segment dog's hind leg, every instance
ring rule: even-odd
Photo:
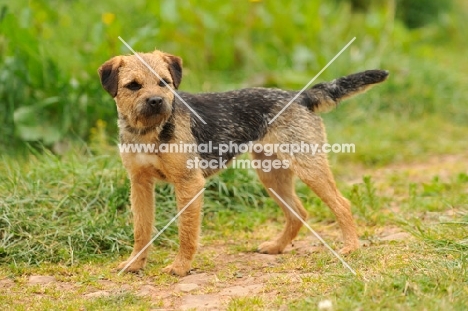
[[[317,195],[332,211],[336,217],[342,232],[344,243],[344,247],[339,251],[344,254],[354,251],[359,247],[359,243],[355,223],[351,211],[350,203],[346,198],[345,199],[337,188],[332,174],[329,168],[327,158],[323,155],[315,155],[312,162],[314,166],[307,165],[309,166],[294,164],[293,169],[298,176],[310,189],[314,191]]]
[[[258,248],[259,252],[263,253],[274,254],[282,253],[284,249],[297,235],[303,223],[291,212],[290,207],[304,220],[307,218],[307,213],[295,192],[294,181],[294,174],[292,170],[284,168],[276,169],[266,172],[260,168],[256,170],[260,180],[266,188],[271,197],[273,198],[282,209],[285,215],[286,220],[286,224],[283,230],[277,238],[272,241],[268,241],[261,244]],[[253,153],[252,155],[254,159],[263,161],[267,159],[271,161],[277,159],[276,156],[267,156],[263,154]],[[287,207],[275,194],[271,192],[269,188],[272,188],[288,205]]]

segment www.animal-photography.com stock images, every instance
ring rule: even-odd
[[[338,0],[286,1],[248,0],[236,1],[164,0],[106,1],[72,0],[0,0],[0,281],[0,310],[468,310],[468,9],[467,0]]]

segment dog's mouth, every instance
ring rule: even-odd
[[[119,127],[127,130],[133,133],[138,134],[145,133],[153,129],[164,125],[170,117],[172,110],[171,106],[172,105],[168,104],[167,100],[163,100],[160,104],[150,105],[143,103],[137,106],[133,114],[134,115],[125,115],[119,114]]]
[[[138,115],[135,119],[136,128],[145,129],[145,128],[156,127],[164,125],[169,118],[171,113],[166,112],[166,111],[161,113],[155,114],[144,114]]]

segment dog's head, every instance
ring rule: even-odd
[[[145,63],[151,67],[152,71],[138,58],[134,55],[128,56],[117,56],[104,63],[98,70],[102,86],[115,100],[120,118],[123,118],[129,126],[138,129],[143,129],[164,123],[171,115],[174,96],[172,90],[177,89],[181,81],[182,75],[182,62],[181,58],[157,50],[151,53],[138,53]]]

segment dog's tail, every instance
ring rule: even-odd
[[[389,73],[388,71],[382,70],[368,70],[336,79],[330,82],[317,84],[310,89],[304,92],[305,96],[304,101],[307,107],[316,112],[326,112],[331,110],[337,106],[340,101],[364,92],[375,84],[385,81]]]

